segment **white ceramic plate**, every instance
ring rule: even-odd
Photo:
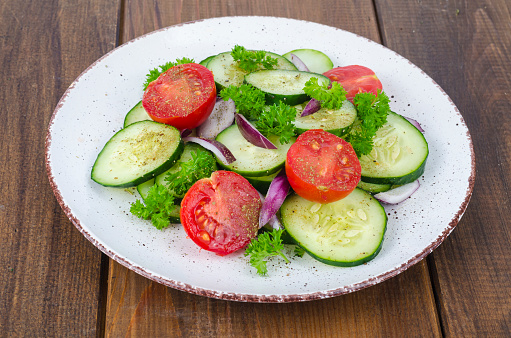
[[[416,66],[394,52],[372,41],[342,30],[310,22],[270,17],[225,17],[194,22],[170,27],[142,36],[115,49],[93,64],[77,78],[63,96],[56,109],[49,125],[46,148],[46,159],[49,178],[57,198],[64,211],[80,232],[103,252],[118,262],[146,277],[174,288],[201,295],[230,300],[262,302],[285,302],[318,299],[348,293],[380,282],[398,274],[422,259],[441,243],[453,229],[464,212],[471,195],[475,172],[474,156],[469,132],[457,108],[437,84]],[[293,49],[306,48],[321,50],[330,56],[335,66],[358,64],[374,69],[391,101],[393,111],[420,121],[431,149],[425,173],[421,180],[421,188],[409,199],[397,206],[386,207],[389,218],[382,251],[375,259],[359,267],[342,268],[325,265],[307,256],[292,259],[289,265],[275,258],[269,263],[269,277],[259,277],[241,252],[223,258],[198,248],[187,236],[180,225],[161,231],[129,214],[129,205],[137,198],[121,189],[105,188],[90,180],[91,167],[97,155],[109,138],[122,127],[125,114],[142,98],[142,84],[148,70],[168,61],[187,56],[199,61],[211,55],[230,50],[236,43],[251,49],[261,49],[283,54]]]

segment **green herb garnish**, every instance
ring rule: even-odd
[[[247,247],[245,252],[245,256],[250,256],[249,262],[253,267],[257,269],[257,273],[264,276],[268,274],[267,265],[267,259],[273,256],[279,256],[283,258],[287,264],[289,262],[288,258],[283,253],[284,246],[281,237],[284,230],[279,230],[275,229],[270,232],[265,232],[261,234],[256,238],[252,239],[252,240]]]
[[[250,51],[241,46],[237,45],[231,50],[231,55],[236,62],[238,63],[238,67],[248,72],[252,72],[258,70],[262,68],[269,69],[273,69],[278,63],[277,59],[267,55],[265,51]]]
[[[255,123],[255,127],[265,136],[274,135],[280,136],[279,140],[281,144],[288,143],[296,134],[296,128],[293,123],[296,117],[297,113],[295,108],[285,104],[283,102],[279,102],[279,104],[274,104],[267,109],[263,110],[259,118]]]
[[[346,99],[346,92],[341,85],[337,82],[331,82],[331,88],[329,88],[330,84],[329,83],[325,83],[321,85],[318,82],[318,78],[313,77],[306,82],[303,89],[306,94],[312,98],[320,101],[321,107],[329,109],[340,109]]]
[[[232,85],[223,89],[219,95],[224,100],[232,99],[235,103],[237,112],[243,115],[250,120],[257,120],[265,105],[265,94],[259,89],[247,84],[241,84],[239,87]]]
[[[175,62],[168,62],[165,64],[155,68],[151,70],[150,71],[146,76],[146,80],[144,84],[144,90],[146,89],[149,84],[155,80],[163,73],[173,67],[177,65],[191,63],[195,63],[194,59],[192,59],[184,57],[185,58],[178,59],[177,58]]]
[[[178,162],[179,168],[177,172],[167,174],[164,181],[168,182],[168,190],[173,191],[176,196],[182,196],[189,190],[194,183],[203,178],[210,177],[212,173],[216,170],[216,161],[213,155],[209,151],[199,148],[191,152],[191,159],[185,162]]]
[[[374,145],[373,139],[378,129],[386,123],[388,113],[390,112],[389,99],[383,91],[378,90],[378,95],[376,96],[371,93],[358,93],[355,97],[353,102],[357,110],[358,122],[346,139],[353,147],[358,156],[366,155],[370,153]]]
[[[149,190],[146,198],[143,203],[138,199],[130,206],[130,212],[134,215],[143,219],[150,220],[155,227],[160,230],[165,228],[170,224],[169,217],[176,214],[176,210],[180,207],[174,204],[174,197],[169,192],[166,187],[158,185],[153,185]]]

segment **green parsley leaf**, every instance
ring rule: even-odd
[[[275,104],[269,107],[270,108],[263,111],[255,123],[255,127],[265,136],[274,135],[280,136],[279,140],[281,144],[288,143],[296,134],[296,128],[293,122],[295,120],[297,113],[296,108],[292,107],[281,102],[279,104]]]
[[[373,139],[378,129],[382,127],[386,122],[388,113],[390,112],[389,101],[390,101],[387,95],[382,91],[378,90],[378,95],[376,96],[371,93],[360,93],[355,96],[354,100],[354,104],[357,110],[357,114],[358,120],[352,131],[348,136],[346,140],[350,142],[358,156],[366,155],[370,153],[374,145]]]
[[[265,106],[265,94],[259,89],[247,84],[241,84],[239,87],[232,85],[223,89],[219,94],[222,99],[226,101],[232,99],[235,103],[237,112],[243,115],[250,120],[254,120],[258,119],[260,114]]]
[[[275,229],[270,232],[265,232],[261,234],[256,238],[252,239],[245,251],[245,256],[250,256],[249,262],[253,267],[257,269],[257,273],[263,276],[268,274],[267,266],[267,259],[273,256],[281,256],[288,264],[289,261],[282,251],[284,247],[281,237],[284,230],[280,229],[280,230]]]
[[[341,85],[337,82],[331,82],[331,88],[329,88],[330,84],[326,83],[320,85],[318,82],[318,78],[313,77],[306,82],[303,89],[306,94],[312,98],[320,101],[322,107],[329,109],[340,109],[346,99],[346,92]]]
[[[179,167],[179,171],[167,174],[164,181],[168,182],[168,190],[173,191],[176,196],[183,196],[191,187],[194,183],[203,178],[210,177],[212,173],[216,170],[216,161],[213,155],[209,151],[199,148],[191,152],[192,158],[185,162],[178,162]]]
[[[299,257],[303,257],[305,253],[305,250],[301,247],[297,245],[296,245],[294,249],[294,252],[295,256]]]
[[[143,219],[151,220],[153,225],[160,230],[166,228],[170,223],[169,218],[179,207],[174,204],[174,197],[169,192],[166,187],[158,185],[153,185],[149,190],[146,198],[143,203],[138,199],[130,206],[130,212],[134,215]]]
[[[146,80],[144,84],[144,91],[150,83],[155,80],[163,73],[173,67],[180,64],[195,63],[194,59],[192,59],[184,57],[185,58],[178,59],[174,62],[168,62],[165,64],[155,68],[151,70],[150,71],[146,76]]]
[[[263,68],[268,69],[273,69],[278,63],[277,59],[267,55],[265,51],[250,51],[241,46],[237,45],[231,50],[231,55],[235,61],[237,61],[239,67],[247,72],[252,72]]]

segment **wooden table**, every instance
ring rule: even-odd
[[[509,336],[511,332],[511,223],[510,219],[511,155],[511,2],[506,0],[469,1],[419,0],[303,0],[211,1],[121,0],[57,1],[3,0],[0,4],[0,98],[3,106],[0,112],[0,175],[3,191],[0,197],[0,331],[2,336],[275,336]],[[302,303],[272,304],[241,303],[206,298],[171,289],[146,279],[110,260],[83,237],[65,216],[54,196],[47,179],[44,152],[47,127],[54,108],[67,87],[93,61],[122,43],[155,29],[197,19],[233,15],[280,16],[307,20],[345,29],[383,44],[407,58],[420,67],[442,86],[459,108],[471,132],[477,160],[477,178],[471,202],[454,232],[426,259],[391,280],[354,293],[329,299]]]

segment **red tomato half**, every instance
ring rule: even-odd
[[[366,67],[357,65],[351,65],[353,66],[340,67],[334,68],[322,74],[337,82],[347,91],[346,98],[352,102],[356,94],[363,92],[370,92],[377,96],[378,89],[382,91],[382,85],[380,81],[372,70]]]
[[[202,65],[191,63],[175,66],[160,75],[157,80],[150,83],[143,95],[143,106],[152,119],[156,121],[174,126],[179,129],[192,129],[203,123],[211,113],[216,101],[216,89],[212,72]]]
[[[181,221],[189,237],[202,248],[222,256],[237,251],[245,246],[257,235],[259,220],[259,215],[262,204],[260,197],[256,189],[252,187],[248,181],[239,174],[228,171],[215,171],[210,178],[201,179],[194,184],[184,197],[181,203]]]
[[[330,203],[344,198],[354,190],[361,178],[361,165],[351,145],[343,139],[323,130],[316,129],[307,131],[299,136],[288,152],[285,166],[287,177],[292,188],[298,195],[308,200],[320,203]]]

